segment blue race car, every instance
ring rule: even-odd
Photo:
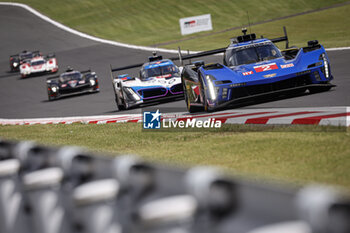
[[[154,57],[149,57],[149,62],[142,64],[138,64],[119,68],[111,69],[111,76],[113,84],[113,88],[115,93],[115,100],[119,110],[123,110],[143,104],[168,99],[183,98],[183,92],[179,68],[169,59],[163,59],[162,56],[157,56],[154,53]],[[141,67],[141,68],[139,77],[132,77],[127,74],[123,74],[114,76],[113,72],[119,71],[132,68]]]
[[[183,56],[181,60],[194,58],[222,52],[224,52],[223,64],[206,64],[202,61],[198,61],[184,67],[181,75],[184,89],[186,102],[189,112],[202,111],[212,111],[259,97],[287,95],[304,92],[308,89],[311,92],[327,91],[334,87],[330,82],[333,78],[330,67],[328,56],[323,46],[319,44],[317,40],[309,41],[307,46],[299,49],[294,47],[288,48],[288,38],[285,30],[285,37],[276,38],[271,40],[264,38],[257,39],[255,34],[246,34],[246,28],[242,35],[232,39],[230,45],[226,48],[202,52],[198,54]],[[280,42],[286,41],[286,49],[281,51],[275,46],[274,42]]]

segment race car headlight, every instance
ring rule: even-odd
[[[56,86],[52,86],[54,87],[51,87],[52,92],[57,92],[58,88]]]
[[[329,64],[326,56],[325,53],[322,53],[322,58],[324,65],[324,69],[325,77],[328,78],[329,78]]]
[[[134,90],[133,89],[129,87],[125,87],[124,89],[127,93],[127,94],[132,96],[135,101],[137,101],[141,100],[140,96],[136,94]]]
[[[15,61],[13,64],[14,67],[17,67],[18,65],[17,61],[16,63]]]
[[[206,76],[206,77],[208,89],[209,91],[209,95],[211,100],[216,100],[217,96],[215,87],[213,83],[213,82],[215,79],[213,76],[209,75]]]
[[[91,86],[94,86],[96,83],[97,82],[93,79],[90,79],[89,81]]]
[[[222,91],[222,98],[225,99],[227,98],[228,90],[228,88],[223,88]]]

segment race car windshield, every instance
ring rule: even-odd
[[[235,66],[254,63],[262,61],[266,61],[277,58],[282,57],[282,55],[276,46],[272,44],[254,44],[256,45],[252,46],[228,50],[226,53],[226,57],[225,58],[228,64],[228,66]]]
[[[62,74],[60,77],[60,81],[62,82],[72,80],[80,79],[81,77],[81,73],[77,72],[72,72],[74,73],[70,73]]]
[[[40,61],[35,61],[30,64],[33,66],[42,65],[46,62],[42,60],[38,60]]]
[[[158,76],[161,76],[169,74],[175,74],[179,73],[179,70],[175,65],[171,64],[173,65],[159,66],[147,69],[144,69],[142,72],[142,78],[146,78]]]

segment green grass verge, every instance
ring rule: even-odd
[[[254,26],[251,27],[251,31],[255,33],[259,36],[262,35],[267,38],[274,38],[283,36],[283,26],[286,26],[289,39],[291,46],[303,47],[307,45],[307,41],[313,40],[317,39],[321,44],[327,48],[342,47],[350,46],[350,32],[349,28],[350,22],[350,17],[348,17],[348,13],[350,10],[350,4],[339,8],[330,9],[277,21]],[[228,39],[241,34],[240,29],[223,33],[195,39],[176,43],[176,46],[179,46],[184,49],[190,48],[192,50],[205,50],[223,47],[229,43]],[[171,44],[163,47],[174,49],[175,45]],[[279,43],[279,48],[284,48],[285,44],[283,43]]]
[[[0,136],[7,139],[28,140],[34,140],[40,143],[54,145],[77,145],[86,147],[93,151],[106,152],[117,154],[137,154],[147,159],[184,165],[215,165],[241,174],[250,175],[254,177],[264,177],[301,184],[312,182],[318,182],[343,186],[350,190],[350,135],[344,128],[312,126],[280,127],[273,127],[265,128],[249,126],[226,125],[221,129],[213,131],[187,132],[155,132],[141,131],[141,124],[129,123],[119,123],[121,124],[91,125],[76,124],[70,125],[44,125],[22,126],[0,126]]]
[[[68,26],[89,34],[104,38],[127,43],[149,46],[153,44],[185,38],[180,33],[179,22],[180,18],[210,13],[212,17],[214,32],[234,27],[238,27],[248,24],[247,15],[248,10],[251,23],[254,23],[298,13],[330,6],[347,1],[345,0],[277,0],[273,1],[265,0],[236,1],[228,0],[207,0],[203,1],[197,0],[188,1],[184,0],[173,1],[169,0],[151,0],[147,1],[137,0],[124,1],[120,0],[60,0],[58,4],[53,4],[43,0],[17,0],[33,7],[48,16]],[[252,28],[255,32],[269,36],[281,36],[281,26],[287,26],[292,43],[299,46],[305,44],[306,40],[318,39],[328,47],[343,46],[349,46],[350,31],[348,26],[350,22],[348,15],[349,5],[319,12],[261,25]],[[221,33],[216,35],[165,46],[169,48],[176,48],[179,44],[183,49],[202,50],[225,46],[231,37],[241,33],[237,31],[231,31],[226,33]],[[197,35],[208,33],[204,32]]]

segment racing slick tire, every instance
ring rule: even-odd
[[[116,94],[115,99],[115,101],[119,111],[122,111],[127,109],[126,105],[124,104],[126,103],[119,104],[118,101],[118,97]]]
[[[209,109],[207,98],[205,92],[204,93],[203,99],[204,103],[204,111],[207,112],[213,112],[213,110]]]
[[[54,94],[53,96],[48,93],[48,100],[51,101],[56,100],[60,98],[60,94],[58,92],[55,96]]]
[[[52,97],[49,93],[48,95],[48,100],[51,101],[55,100],[59,97],[53,96]]]
[[[187,95],[187,92],[184,81],[182,78],[182,83],[184,92],[184,96],[187,108],[187,111],[188,109],[189,113],[193,113],[203,111],[203,107],[198,106],[194,106],[190,104],[190,101]]]
[[[203,107],[205,112],[213,112],[213,110],[209,109],[207,98],[207,96],[206,92],[204,88],[204,83],[202,79],[200,77],[199,80],[201,84],[201,90],[203,97]]]

